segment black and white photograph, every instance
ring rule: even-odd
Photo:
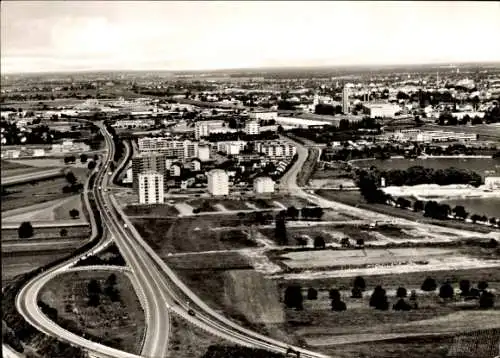
[[[500,358],[500,1],[242,1],[4,0],[0,2],[0,63],[2,358]]]

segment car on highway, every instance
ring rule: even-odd
[[[188,312],[189,315],[194,316],[195,316],[195,312],[191,309],[189,309]]]
[[[125,227],[123,228],[128,228],[128,225],[126,224],[122,225]]]

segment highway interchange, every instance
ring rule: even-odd
[[[26,320],[42,332],[86,349],[94,357],[106,358],[135,357],[139,356],[111,348],[91,341],[67,331],[48,319],[41,311],[37,304],[38,294],[45,284],[56,276],[71,269],[79,260],[102,250],[114,240],[131,271],[132,283],[136,291],[145,313],[146,331],[140,356],[149,358],[166,356],[168,352],[169,338],[171,332],[170,319],[173,313],[202,329],[235,344],[264,349],[274,352],[284,353],[291,348],[300,353],[300,357],[328,357],[323,354],[314,352],[287,344],[242,327],[213,310],[190,290],[142,238],[117,203],[112,193],[113,189],[112,182],[121,167],[125,165],[125,160],[120,164],[117,170],[109,176],[108,167],[114,156],[114,143],[103,124],[99,124],[108,148],[106,158],[96,170],[96,179],[92,192],[107,231],[100,243],[88,252],[80,255],[43,273],[26,284],[16,298],[16,307]],[[291,194],[306,198],[324,207],[331,207],[372,220],[396,220],[396,223],[417,225],[431,229],[436,227],[432,225],[415,223],[404,219],[399,219],[323,199],[305,191],[297,185],[296,177],[307,157],[307,148],[297,143],[298,159],[281,180],[280,186]],[[90,209],[88,181],[84,193],[86,206]],[[96,235],[96,218],[90,217],[94,236]],[[464,230],[456,230],[463,234]],[[6,355],[13,353],[5,351]]]
[[[43,286],[57,275],[68,270],[81,259],[104,249],[113,239],[134,275],[132,281],[145,312],[146,330],[140,357],[163,357],[167,355],[170,331],[170,315],[174,313],[202,329],[235,344],[264,349],[275,352],[284,353],[292,349],[301,353],[301,357],[327,357],[326,355],[290,345],[260,334],[242,327],[211,309],[189,289],[147,244],[140,236],[111,195],[112,181],[115,173],[108,175],[108,167],[114,155],[114,143],[102,122],[99,126],[105,138],[108,150],[105,160],[100,164],[93,190],[93,194],[102,217],[102,221],[109,234],[104,236],[109,238],[101,241],[97,247],[49,270],[36,277],[26,284],[16,298],[16,307],[27,321],[41,331],[83,348],[95,357],[139,357],[133,354],[114,349],[91,341],[67,331],[50,320],[43,314],[37,304],[38,295]],[[91,217],[94,237],[96,221]],[[88,197],[88,190],[85,190],[85,200],[89,208]]]

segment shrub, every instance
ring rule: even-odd
[[[313,288],[309,288],[307,294],[307,299],[310,300],[317,300],[318,296],[318,292],[317,290]]]
[[[431,277],[427,277],[422,284],[421,288],[422,290],[427,292],[434,291],[437,289],[437,285],[436,281],[432,278]]]
[[[461,280],[459,283],[459,287],[461,291],[460,295],[463,296],[468,296],[470,292],[471,285],[469,280]]]
[[[22,222],[18,229],[18,237],[21,238],[29,238],[33,236],[34,235],[34,231],[32,226],[30,222]]]
[[[402,287],[400,287],[397,289],[396,296],[399,298],[403,298],[407,296],[407,292],[406,288]]]
[[[363,292],[366,288],[366,284],[364,278],[360,276],[356,276],[353,282],[353,286],[358,288],[362,290]]]
[[[483,291],[487,289],[488,287],[488,283],[485,281],[480,281],[477,286],[479,290]]]
[[[453,297],[454,293],[453,287],[447,282],[440,287],[439,293],[439,297],[440,297],[443,299],[449,299]]]
[[[480,297],[479,302],[480,309],[481,308],[492,308],[494,305],[494,301],[495,297],[493,293],[487,291],[483,291],[483,292]]]

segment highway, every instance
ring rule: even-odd
[[[99,183],[103,190],[97,193],[98,204],[102,209],[104,219],[125,259],[143,287],[147,288],[144,292],[150,307],[149,313],[152,317],[153,324],[157,325],[163,320],[164,324],[157,334],[148,335],[145,340],[143,352],[143,356],[158,357],[162,356],[160,347],[162,343],[168,343],[169,324],[168,313],[169,309],[185,319],[208,332],[240,345],[265,349],[274,352],[285,353],[291,346],[285,343],[260,334],[245,328],[226,318],[209,307],[188,288],[142,238],[123,212],[108,188],[111,187],[112,178],[104,177]],[[300,352],[302,357],[310,357],[323,358],[328,356],[298,347],[291,348]],[[100,126],[109,146],[113,146],[113,142],[104,127]]]

